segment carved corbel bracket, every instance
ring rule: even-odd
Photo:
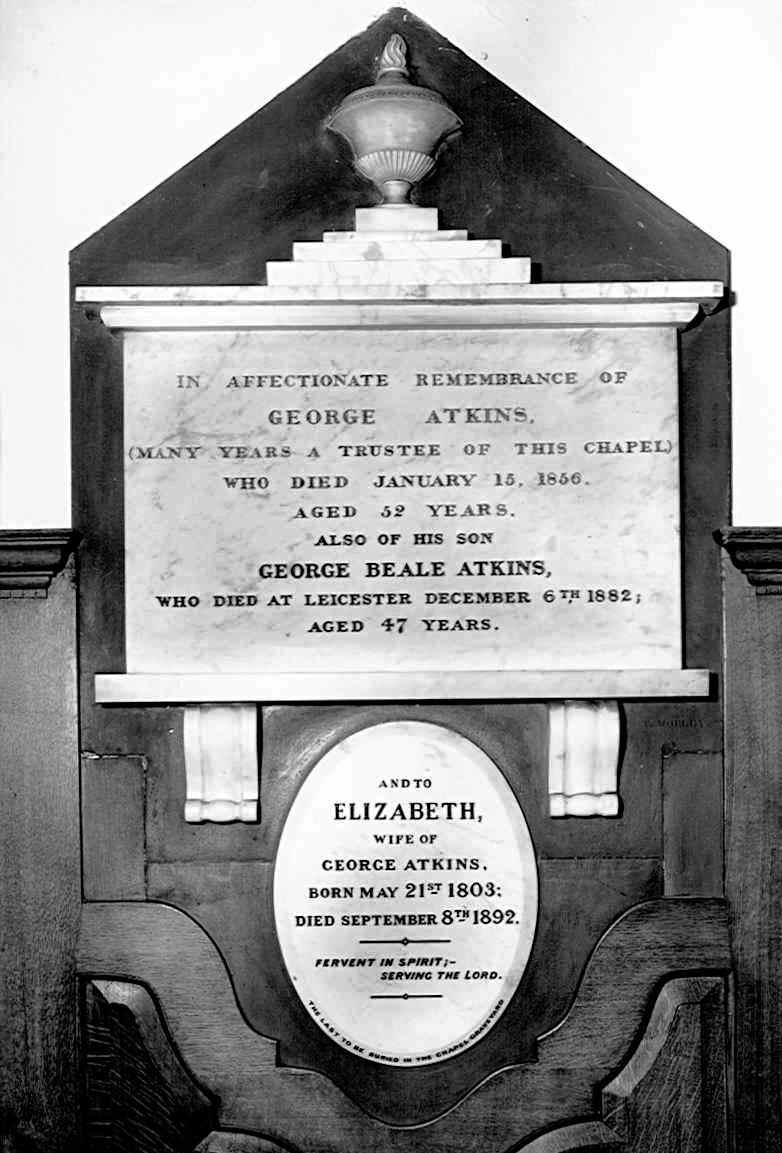
[[[184,750],[187,784],[185,807],[185,820],[190,823],[243,821],[256,822],[259,816],[259,772],[257,738],[257,708],[255,704],[215,705],[186,706],[184,713]]]
[[[552,817],[585,816],[613,817],[619,814],[618,778],[621,738],[621,714],[618,702],[609,700],[563,700],[549,703],[549,812]]]

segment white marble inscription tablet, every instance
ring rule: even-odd
[[[128,332],[125,337],[125,491],[127,672],[294,672],[297,671],[679,668],[681,658],[676,336],[672,328],[597,329],[184,331]]]
[[[338,743],[313,768],[291,806],[277,851],[274,880],[274,911],[279,942],[289,976],[309,1014],[335,1042],[370,1061],[401,1066],[421,1065],[443,1060],[475,1044],[500,1018],[517,988],[531,951],[537,915],[537,876],[534,851],[522,812],[502,773],[476,744],[437,724],[403,721],[371,726]]]

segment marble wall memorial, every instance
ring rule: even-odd
[[[106,1091],[106,1045],[118,1056],[130,1020],[138,1076],[164,1109],[171,1147],[200,1149],[409,1150],[640,1148],[668,1117],[686,1118],[695,1140],[726,1148],[726,976],[730,966],[721,860],[722,753],[720,565],[712,530],[728,520],[727,252],[403,10],[394,10],[73,252],[75,524],[82,536],[79,589],[84,906],[79,965],[85,990],[87,1122],[94,1144],[130,1107]],[[692,1120],[692,1100],[712,1103]]]

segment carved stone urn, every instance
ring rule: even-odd
[[[406,64],[406,44],[400,35],[394,34],[386,45],[379,62],[375,85],[354,91],[345,98],[327,123],[327,127],[347,139],[354,153],[354,163],[359,172],[373,182],[381,192],[385,206],[407,203],[413,185],[423,179],[434,167],[436,151],[444,139],[457,131],[463,123],[437,92],[411,84]]]

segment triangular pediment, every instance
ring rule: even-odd
[[[345,94],[372,82],[378,57],[392,32],[403,32],[415,79],[443,96],[464,122],[460,135],[443,149],[434,172],[413,193],[418,204],[437,206],[441,228],[466,229],[474,238],[501,237],[508,255],[532,257],[535,277],[544,281],[727,279],[727,250],[596,153],[408,11],[395,7],[319,63],[315,68],[87,240],[72,253],[73,278],[76,284],[263,284],[267,260],[289,260],[294,241],[318,241],[325,230],[352,228],[356,208],[377,203],[378,192],[354,170],[348,145],[324,125]]]

